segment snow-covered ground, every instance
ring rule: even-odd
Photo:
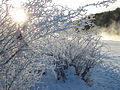
[[[92,84],[93,84],[92,87],[90,87],[76,75],[75,75],[74,71],[75,72],[73,68],[72,67],[68,70],[66,71],[67,73],[67,80],[65,80],[65,82],[61,80],[56,80],[54,76],[49,74],[45,75],[40,82],[41,83],[36,84],[33,88],[30,89],[33,90],[120,90],[120,41],[103,41],[103,42],[108,44],[109,48],[110,51],[108,55],[104,57],[103,62],[99,65],[97,65],[91,73],[91,74],[90,78],[91,76]]]
[[[93,72],[92,77],[94,81],[96,89],[94,90],[120,90],[120,42],[118,41],[103,41],[109,45],[109,49],[110,51],[106,57],[105,56],[101,65],[97,66],[98,69],[97,69]]]

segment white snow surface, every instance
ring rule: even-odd
[[[37,84],[30,89],[33,90],[120,90],[120,42],[118,41],[102,41],[107,44],[108,44],[109,48],[110,51],[108,55],[104,57],[103,62],[102,60],[101,64],[96,66],[91,73],[92,86],[91,87],[86,84],[82,79],[81,81],[81,78],[76,75],[75,76],[75,72],[74,68],[70,67],[69,70],[66,71],[67,79],[64,81],[60,80],[56,80],[53,74],[50,73],[53,71],[49,71],[48,74],[44,75],[42,79]]]

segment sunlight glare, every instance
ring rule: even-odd
[[[14,9],[10,12],[11,18],[12,18],[14,22],[20,23],[24,23],[27,19],[27,16],[24,10],[22,9]]]

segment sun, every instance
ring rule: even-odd
[[[8,4],[11,6],[13,7],[11,7],[9,12],[10,16],[14,22],[19,23],[20,23],[20,24],[25,22],[27,19],[27,15],[23,7],[21,6],[28,0],[8,0]]]
[[[19,23],[24,23],[27,19],[27,15],[23,9],[13,9],[10,11],[10,15],[14,22]]]

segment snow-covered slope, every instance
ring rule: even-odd
[[[108,44],[109,48],[110,51],[108,55],[104,57],[103,62],[99,65],[97,65],[91,73],[92,87],[90,87],[76,75],[74,73],[74,68],[68,68],[70,69],[66,71],[67,75],[67,79],[64,81],[60,80],[56,80],[54,76],[55,75],[50,74],[51,71],[47,73],[50,73],[48,74],[46,74],[39,83],[32,87],[31,90],[120,90],[120,42],[118,41],[102,41],[107,44]]]

